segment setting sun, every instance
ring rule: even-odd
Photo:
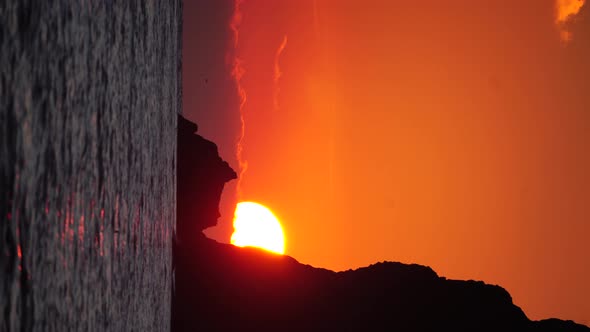
[[[285,250],[285,244],[283,231],[280,222],[270,209],[260,204],[253,202],[242,202],[237,204],[234,216],[234,232],[231,238],[231,243],[237,246],[243,247],[248,246],[261,248],[279,254],[284,254]]]

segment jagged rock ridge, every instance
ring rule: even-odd
[[[382,262],[363,268],[338,273],[301,264],[291,257],[276,255],[253,248],[239,248],[231,245],[218,243],[204,237],[201,230],[216,223],[220,187],[236,176],[219,157],[212,143],[195,134],[196,128],[179,119],[190,130],[179,130],[179,143],[178,184],[183,183],[182,173],[208,180],[203,186],[178,186],[178,211],[188,211],[181,204],[200,205],[190,207],[194,211],[206,211],[201,214],[178,214],[179,232],[190,229],[190,233],[178,234],[182,240],[174,247],[175,269],[175,290],[173,298],[173,331],[205,330],[210,331],[397,331],[590,331],[587,327],[570,322],[553,319],[538,322],[530,321],[519,307],[514,304],[509,293],[499,286],[488,285],[480,281],[449,280],[439,276],[429,267],[391,262]],[[192,222],[192,227],[180,226]]]

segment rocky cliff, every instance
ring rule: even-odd
[[[447,280],[428,267],[390,262],[382,262],[363,268],[338,273],[301,264],[291,257],[271,254],[258,249],[237,247],[212,241],[202,235],[201,230],[216,223],[220,191],[225,183],[236,176],[219,157],[214,144],[195,134],[197,126],[180,120],[187,129],[182,131],[179,124],[178,205],[178,234],[181,239],[175,247],[175,289],[173,299],[173,331],[421,331],[590,331],[587,327],[570,322],[553,319],[537,322],[529,320],[520,308],[513,303],[510,294],[501,287],[478,281]]]
[[[172,266],[171,241],[175,226],[176,146],[176,123],[181,104],[180,73],[182,0],[67,1],[19,0],[0,3],[0,331],[166,331],[170,328]]]

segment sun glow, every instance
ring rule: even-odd
[[[285,243],[283,231],[280,222],[270,209],[260,204],[253,202],[241,202],[237,204],[234,216],[234,232],[231,238],[231,243],[237,246],[244,247],[248,246],[261,248],[279,254],[284,254],[285,250]]]

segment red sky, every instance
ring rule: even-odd
[[[280,217],[287,237],[287,253],[304,263],[340,271],[386,260],[427,265],[450,279],[477,279],[503,286],[531,319],[557,317],[590,324],[590,153],[590,94],[588,90],[590,66],[590,12],[587,5],[565,23],[556,25],[556,4],[554,0],[488,1],[306,1],[245,0],[240,7],[242,17],[235,51],[229,26],[233,11],[233,1],[186,1],[184,22],[183,85],[185,115],[199,124],[201,134],[217,143],[223,157],[237,170],[236,145],[240,130],[239,99],[235,80],[230,75],[232,58],[240,57],[244,71],[240,83],[245,92],[243,157],[249,165],[241,180],[241,199],[262,202]],[[219,227],[207,233],[221,242],[229,242],[237,181],[226,187]]]

